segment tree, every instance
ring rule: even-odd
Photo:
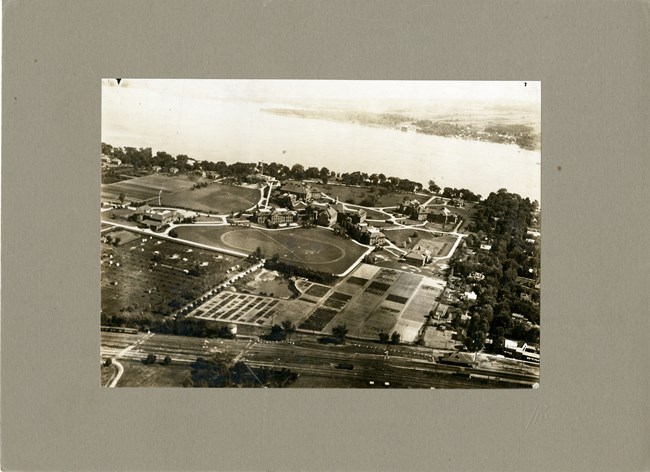
[[[339,343],[343,343],[348,332],[348,329],[345,323],[336,326],[332,329],[332,333]]]
[[[255,251],[254,257],[259,260],[260,259],[264,258],[264,253],[261,247],[258,246]]]
[[[179,237],[178,236],[177,230],[173,229],[169,231],[169,236],[175,238]]]
[[[162,363],[164,365],[170,365],[172,362],[172,360],[170,356],[165,356]]]
[[[152,353],[149,353],[145,359],[144,358],[143,363],[148,364],[153,364],[156,362],[157,358],[158,357],[154,354]]]
[[[124,203],[126,197],[124,193],[120,193],[119,198],[120,202],[123,203]]]
[[[394,344],[399,344],[401,337],[400,333],[396,332],[393,332],[391,335],[391,343]]]
[[[296,331],[296,327],[292,321],[290,320],[283,320],[281,324],[285,334],[290,340],[292,335]]]
[[[269,339],[274,341],[278,341],[286,339],[286,335],[285,331],[281,325],[275,324],[271,327],[270,335],[269,333]]]
[[[466,343],[467,347],[472,351],[480,351],[484,346],[487,332],[489,327],[489,323],[478,315],[474,315],[471,319],[468,328]]]
[[[112,365],[112,358],[107,358],[104,363],[104,366],[108,367]]]
[[[495,333],[492,338],[493,339],[492,350],[493,352],[498,354],[502,352],[505,345],[505,329],[500,326],[495,329]]]
[[[384,332],[380,332],[379,334],[379,338],[380,342],[384,343],[388,343],[390,338],[388,334]]]
[[[429,180],[428,187],[430,191],[434,193],[438,193],[439,192],[441,188],[432,180]]]
[[[303,180],[305,177],[305,171],[304,167],[300,164],[295,164],[291,169],[291,176],[295,179],[299,180]]]

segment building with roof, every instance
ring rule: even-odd
[[[144,205],[137,208],[133,214],[136,221],[153,228],[156,229],[171,223],[178,217],[178,213],[172,210],[158,210],[154,209],[148,205]]]
[[[430,261],[431,256],[429,250],[421,251],[423,250],[414,249],[407,253],[404,257],[405,262],[412,265],[419,267],[423,266]]]
[[[281,186],[281,191],[295,195],[299,199],[307,201],[320,198],[321,194],[320,190],[316,189],[312,189],[312,185],[308,183],[290,181]]]
[[[297,212],[289,210],[285,208],[261,208],[253,211],[251,218],[252,221],[261,224],[285,224],[294,222],[297,217]]]
[[[374,246],[383,246],[386,242],[386,235],[377,228],[373,227],[368,227],[368,244]]]
[[[478,365],[478,363],[476,360],[476,356],[473,354],[462,352],[457,351],[440,357],[439,360],[442,363],[452,364],[461,366],[472,367]]]
[[[324,226],[328,226],[328,227],[333,225],[337,222],[337,218],[338,212],[333,208],[328,205],[325,209],[321,210],[318,214],[317,220],[320,225]]]

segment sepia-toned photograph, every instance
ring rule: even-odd
[[[100,213],[101,320],[100,363],[102,387],[334,388],[417,389],[538,388],[540,360],[541,136],[541,82],[535,81],[203,80],[106,78],[101,81],[101,190]]]

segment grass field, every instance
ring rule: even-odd
[[[117,368],[112,364],[109,366],[101,365],[101,376],[100,378],[101,386],[107,386],[109,382],[113,379],[117,372]]]
[[[248,209],[255,205],[258,201],[260,197],[260,191],[256,189],[216,183],[211,183],[206,187],[183,190],[175,193],[163,194],[161,201],[163,206],[185,208],[199,211],[210,212],[221,214],[226,214],[232,211],[237,212]]]
[[[216,285],[226,278],[226,273],[232,266],[239,265],[243,268],[251,264],[237,257],[221,255],[211,251],[188,247],[177,243],[145,237],[141,237],[134,241],[117,247],[106,244],[101,244],[101,311],[108,314],[123,313],[126,317],[131,313],[165,313],[173,311],[169,304],[174,300],[184,304]],[[192,276],[184,271],[206,262],[208,266],[201,266],[199,276]]]
[[[335,235],[331,231],[321,228],[295,228],[278,231],[269,231],[252,228],[182,226],[177,228],[179,238],[216,247],[220,247],[248,253],[253,252],[260,246],[266,257],[270,257],[277,253],[281,260],[289,261],[321,271],[337,274],[344,271],[368,249],[351,241],[343,239]]]
[[[165,366],[158,363],[150,365],[145,365],[141,361],[131,360],[119,360],[124,367],[124,372],[118,383],[117,387],[183,387],[183,383],[191,381],[191,367],[187,364],[173,364]]]
[[[158,196],[161,189],[164,195],[177,192],[191,188],[200,179],[183,176],[149,175],[148,176],[131,179],[110,184],[102,185],[102,198],[110,200],[117,200],[123,192],[127,201],[142,201],[156,197]]]

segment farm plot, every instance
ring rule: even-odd
[[[394,331],[400,334],[402,342],[413,342],[417,340],[418,334],[422,324],[421,322],[412,321],[401,318],[397,320],[397,322],[393,328]]]
[[[265,325],[278,324],[285,320],[290,320],[296,324],[302,321],[314,306],[299,300],[279,300],[274,298],[257,296],[232,292],[221,292],[189,314],[189,316],[216,321]]]
[[[331,309],[323,307],[319,307],[303,322],[299,326],[300,330],[301,329],[316,331],[322,331],[325,326],[337,315],[338,311]]]
[[[253,252],[259,247],[269,257],[277,253],[281,260],[290,262],[317,270],[336,274],[344,271],[368,249],[351,241],[335,236],[332,232],[322,228],[314,228],[308,229],[298,228],[276,231],[271,231],[253,228],[213,227],[192,225],[177,227],[179,238],[203,244],[249,253]]]
[[[350,334],[356,336],[360,335],[360,328],[363,322],[381,301],[384,294],[377,294],[366,290],[353,298],[347,305],[327,327],[326,331],[330,331],[335,326],[341,323],[346,324]]]
[[[398,278],[401,272],[391,269],[381,269],[380,273],[376,276],[375,280],[379,282],[386,283],[390,285]]]
[[[382,304],[372,313],[364,323],[360,331],[360,336],[372,338],[377,338],[380,332],[391,334],[399,316],[400,309],[392,309]]]
[[[239,258],[219,255],[211,251],[199,249],[189,249],[183,245],[169,241],[140,236],[137,240],[118,246],[101,244],[101,312],[106,315],[135,316],[141,313],[160,314],[169,314],[223,281],[227,278],[226,271],[238,263],[242,268],[249,267],[249,263]]]
[[[350,280],[365,280],[358,275],[369,269],[363,266],[353,272],[347,282],[336,287],[336,291],[325,301],[324,305],[341,311],[324,329],[325,333],[338,323],[345,323],[348,328],[350,335],[376,339],[381,331],[388,334],[393,331],[399,332],[404,342],[415,341],[421,327],[442,289],[442,285],[438,284],[436,279],[416,274],[389,269],[376,269],[374,278],[365,285],[365,290],[350,294],[343,293],[342,286],[346,285],[359,286],[354,284],[349,284]]]
[[[258,189],[213,183],[209,183],[207,187],[186,189],[175,193],[163,194],[162,199],[162,206],[168,206],[221,214],[243,211],[252,207],[257,203],[260,198],[261,194]]]
[[[298,299],[306,301],[310,303],[317,303],[324,296],[330,291],[331,287],[313,283],[309,287]]]
[[[368,264],[361,264],[354,272],[354,276],[359,278],[366,279],[372,279],[381,269],[376,266]]]
[[[352,283],[349,278],[348,280],[338,285],[336,288],[337,291],[352,296],[363,291],[363,286],[358,283]],[[364,285],[365,283],[367,281],[364,281]],[[362,280],[364,279],[359,279]]]
[[[147,176],[131,179],[110,184],[102,185],[102,198],[113,200],[117,200],[122,193],[127,201],[142,201],[158,197],[162,189],[163,195],[181,191],[190,188],[196,183],[185,176],[176,176],[151,175]]]
[[[410,273],[401,273],[390,288],[390,294],[401,299],[407,300],[413,295],[423,279],[422,276]]]
[[[418,291],[406,307],[402,314],[402,319],[423,323],[434,305],[436,298],[436,292],[433,291],[429,292],[424,292],[421,290]]]
[[[312,284],[312,285],[306,292],[306,294],[315,298],[321,298],[330,291],[330,287],[322,285],[316,284]]]

